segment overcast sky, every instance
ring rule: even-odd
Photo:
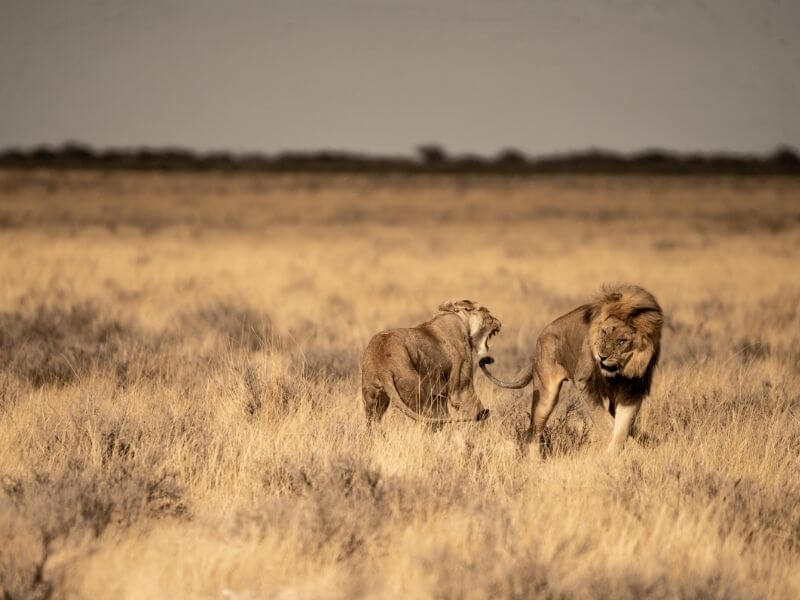
[[[1,0],[0,5],[0,147],[80,140],[101,147],[170,145],[194,148],[262,151],[332,149],[409,154],[421,143],[436,142],[452,151],[488,154],[512,146],[533,154],[598,147],[627,151],[651,147],[686,150],[765,151],[784,143],[800,148],[800,2],[789,0],[669,0],[528,0],[315,0],[225,1],[183,0]]]

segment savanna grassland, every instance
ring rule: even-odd
[[[0,596],[8,598],[526,598],[796,598],[800,596],[800,180],[773,178],[544,177],[540,178],[75,173],[0,172]],[[528,422],[529,391],[501,391],[476,374],[478,391],[493,415],[483,424],[458,424],[435,433],[393,411],[371,432],[356,398],[359,352],[379,329],[421,323],[446,299],[470,298],[485,304],[504,324],[492,345],[496,373],[508,377],[524,365],[544,324],[592,296],[604,282],[640,283],[658,296],[666,315],[661,361],[651,394],[640,413],[638,440],[613,459],[596,440],[568,385],[548,426],[547,456],[539,461],[519,443]]]

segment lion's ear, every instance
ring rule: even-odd
[[[463,310],[470,311],[475,310],[479,307],[475,302],[467,299],[458,301],[454,304],[459,310]]]
[[[443,303],[439,305],[438,310],[441,312],[457,312],[458,309],[453,301],[449,301]]]
[[[631,357],[623,369],[623,376],[634,379],[643,377],[655,356],[656,349],[652,339],[647,336],[636,335],[635,348]]]
[[[439,311],[444,312],[454,312],[475,310],[478,306],[476,303],[470,300],[465,299],[453,302],[452,301],[443,303],[439,307]]]

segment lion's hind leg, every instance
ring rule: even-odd
[[[540,393],[537,387],[534,386],[532,392],[530,414],[530,421],[528,429],[521,434],[520,442],[523,446],[522,449],[524,453],[527,453],[528,447],[532,442],[535,436],[534,417],[535,411],[539,401]]]
[[[533,382],[534,386],[532,399],[530,432],[531,442],[536,442],[540,456],[544,454],[543,433],[547,422],[557,403],[562,385],[569,378],[566,370],[557,359],[558,354],[559,338],[543,334],[537,342],[537,352],[533,370],[534,374]]]
[[[370,386],[362,389],[362,394],[366,416],[369,424],[380,421],[388,409],[390,402],[389,396],[383,388],[378,386]]]
[[[551,414],[557,403],[564,378],[553,378],[545,383],[542,382],[541,388],[534,388],[531,409],[530,441],[536,443],[540,455],[544,455],[545,451],[543,435],[546,424]]]

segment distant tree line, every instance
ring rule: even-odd
[[[0,152],[0,168],[32,169],[36,168],[164,171],[209,171],[342,173],[497,174],[711,174],[800,175],[800,155],[791,147],[781,147],[769,154],[695,153],[682,153],[652,150],[629,154],[624,154],[603,150],[593,150],[540,157],[531,157],[517,150],[509,149],[490,157],[475,155],[452,155],[440,146],[431,144],[418,147],[418,156],[380,156],[339,151],[287,152],[270,155],[257,153],[200,152],[177,148],[106,150],[100,151],[79,143],[67,143],[59,147],[44,146],[28,150],[8,149]]]

